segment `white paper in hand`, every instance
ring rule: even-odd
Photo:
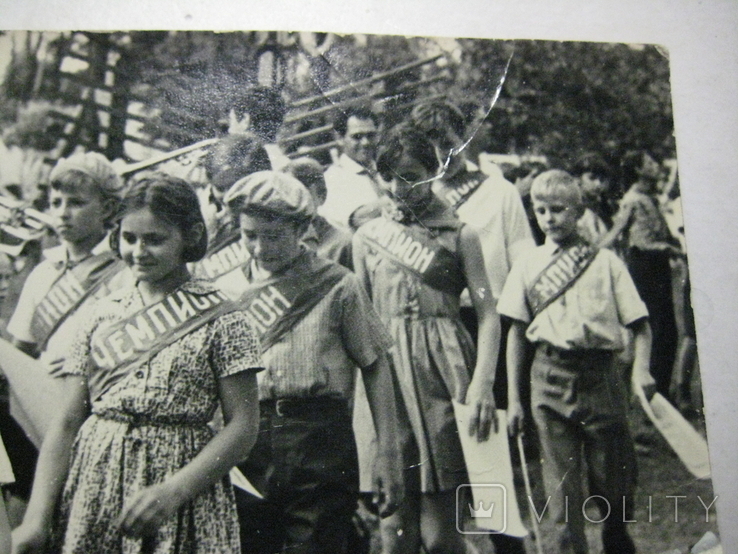
[[[11,413],[37,448],[40,447],[47,430],[61,408],[64,396],[62,381],[51,376],[46,365],[28,356],[6,341],[0,338],[0,371],[5,374],[11,388]]]
[[[640,388],[638,396],[644,410],[654,425],[666,440],[689,471],[698,479],[708,479],[711,473],[707,443],[704,439],[684,418],[674,406],[660,394],[656,392],[649,404]]]
[[[521,520],[514,484],[507,430],[506,411],[497,409],[498,425],[498,433],[490,432],[489,438],[483,442],[478,442],[476,438],[469,435],[469,423],[472,407],[454,402],[454,410],[461,443],[470,482],[474,504],[465,510],[465,515],[469,516],[477,527],[490,531],[495,531],[517,537],[526,537],[528,532]]]

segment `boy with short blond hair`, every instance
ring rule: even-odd
[[[525,254],[514,264],[498,304],[499,313],[514,320],[508,336],[509,405],[509,432],[514,435],[521,431],[524,412],[520,399],[525,371],[526,340],[535,346],[535,355],[530,370],[531,408],[541,443],[546,494],[551,496],[549,510],[556,523],[558,552],[587,554],[587,542],[584,530],[582,471],[586,462],[591,504],[598,505],[603,523],[603,545],[605,554],[628,554],[636,551],[624,524],[632,516],[636,471],[635,454],[626,419],[628,394],[624,383],[613,363],[616,352],[622,348],[622,326],[630,328],[635,336],[635,355],[632,379],[634,388],[642,387],[647,395],[652,394],[654,382],[648,370],[651,337],[647,311],[623,262],[608,249],[599,250],[587,244],[577,233],[577,222],[583,210],[581,190],[576,179],[564,171],[552,170],[541,174],[533,182],[531,195],[538,224],[547,236],[545,244]]]

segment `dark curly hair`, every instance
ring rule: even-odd
[[[284,98],[278,90],[262,86],[254,86],[232,100],[232,106],[237,119],[242,119],[247,113],[250,117],[250,123],[252,131],[266,142],[275,142],[277,134],[284,120],[287,108]]]
[[[268,155],[261,142],[255,135],[248,133],[244,134],[234,135],[223,138],[210,149],[205,159],[206,174],[212,186],[224,194],[238,180],[252,173],[272,169]]]
[[[455,105],[447,101],[439,100],[422,102],[414,107],[411,113],[410,119],[413,124],[430,138],[434,143],[439,144],[443,143],[447,138],[449,131],[451,131],[460,139],[464,138],[466,131],[466,125],[464,116],[460,109]]]
[[[352,117],[364,121],[371,120],[377,128],[380,123],[378,115],[373,112],[368,106],[351,106],[339,111],[333,123],[334,130],[339,136],[344,137],[346,134],[348,127],[348,120]]]
[[[377,170],[385,181],[391,181],[403,156],[406,155],[418,161],[431,173],[438,172],[439,164],[435,149],[432,143],[424,133],[410,124],[401,124],[391,130],[381,142],[377,158]]]
[[[113,250],[119,251],[120,239],[120,223],[126,215],[143,208],[149,208],[153,215],[169,224],[178,228],[183,236],[188,236],[194,226],[201,224],[203,232],[197,242],[186,244],[183,253],[183,261],[188,263],[197,261],[203,258],[207,250],[207,234],[205,230],[205,223],[196,193],[190,184],[184,180],[161,173],[154,172],[142,176],[131,184],[129,189],[122,201],[116,226],[114,231],[110,236],[110,245]]]
[[[623,156],[620,163],[621,179],[622,183],[626,188],[633,184],[639,180],[639,170],[643,167],[645,156],[650,156],[656,160],[656,157],[649,151],[642,149],[633,150],[627,151]]]

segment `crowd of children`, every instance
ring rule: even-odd
[[[9,405],[13,382],[2,400],[1,428],[11,459],[8,464],[0,441],[0,481],[10,514],[0,500],[0,552],[8,551],[11,526],[14,553],[66,552],[172,553],[221,552],[354,554],[369,544],[357,536],[357,500],[375,512],[384,554],[465,553],[470,547],[458,531],[457,488],[469,481],[459,432],[482,442],[498,430],[497,408],[506,408],[509,435],[522,434],[531,415],[539,441],[545,486],[556,531],[557,553],[587,553],[583,510],[565,510],[583,502],[583,482],[602,503],[602,544],[606,554],[636,552],[623,518],[607,518],[606,504],[621,506],[630,515],[636,481],[636,457],[628,422],[630,390],[669,395],[685,387],[671,380],[677,343],[670,265],[683,254],[667,228],[657,197],[662,169],[648,152],[631,152],[622,158],[625,194],[617,204],[609,193],[615,175],[598,155],[584,156],[569,168],[528,171],[512,184],[498,167],[466,153],[468,123],[457,106],[440,100],[417,105],[405,122],[385,130],[367,110],[344,113],[343,134],[361,150],[352,179],[371,179],[371,199],[346,214],[347,202],[334,203],[320,163],[306,157],[272,166],[279,147],[245,128],[219,141],[203,159],[207,183],[196,185],[161,172],[144,172],[124,182],[100,153],[81,153],[59,160],[49,176],[49,209],[56,243],[28,275],[6,329],[15,346],[51,375],[64,402],[49,428],[4,436],[15,424]],[[495,553],[525,553],[522,539],[492,533]],[[453,402],[471,406],[471,420],[459,429]],[[2,295],[15,264],[4,257],[0,266]],[[44,410],[29,398],[16,398],[21,410]],[[22,469],[35,466],[34,482],[8,484],[31,477]],[[348,179],[341,197],[353,197]],[[43,437],[40,452],[30,443]]]

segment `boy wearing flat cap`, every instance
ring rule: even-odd
[[[264,496],[263,501],[236,490],[244,551],[260,553],[288,552],[338,554],[346,551],[358,494],[358,464],[349,405],[353,394],[355,369],[360,366],[377,430],[380,455],[374,472],[381,514],[394,511],[402,493],[401,432],[397,432],[396,389],[385,355],[390,343],[381,322],[355,276],[340,265],[320,258],[300,242],[316,210],[309,191],[291,175],[267,171],[255,173],[237,182],[224,199],[238,217],[243,240],[252,258],[242,269],[244,287],[239,303],[260,335],[265,370],[258,379],[261,417],[258,441],[240,469]]]

